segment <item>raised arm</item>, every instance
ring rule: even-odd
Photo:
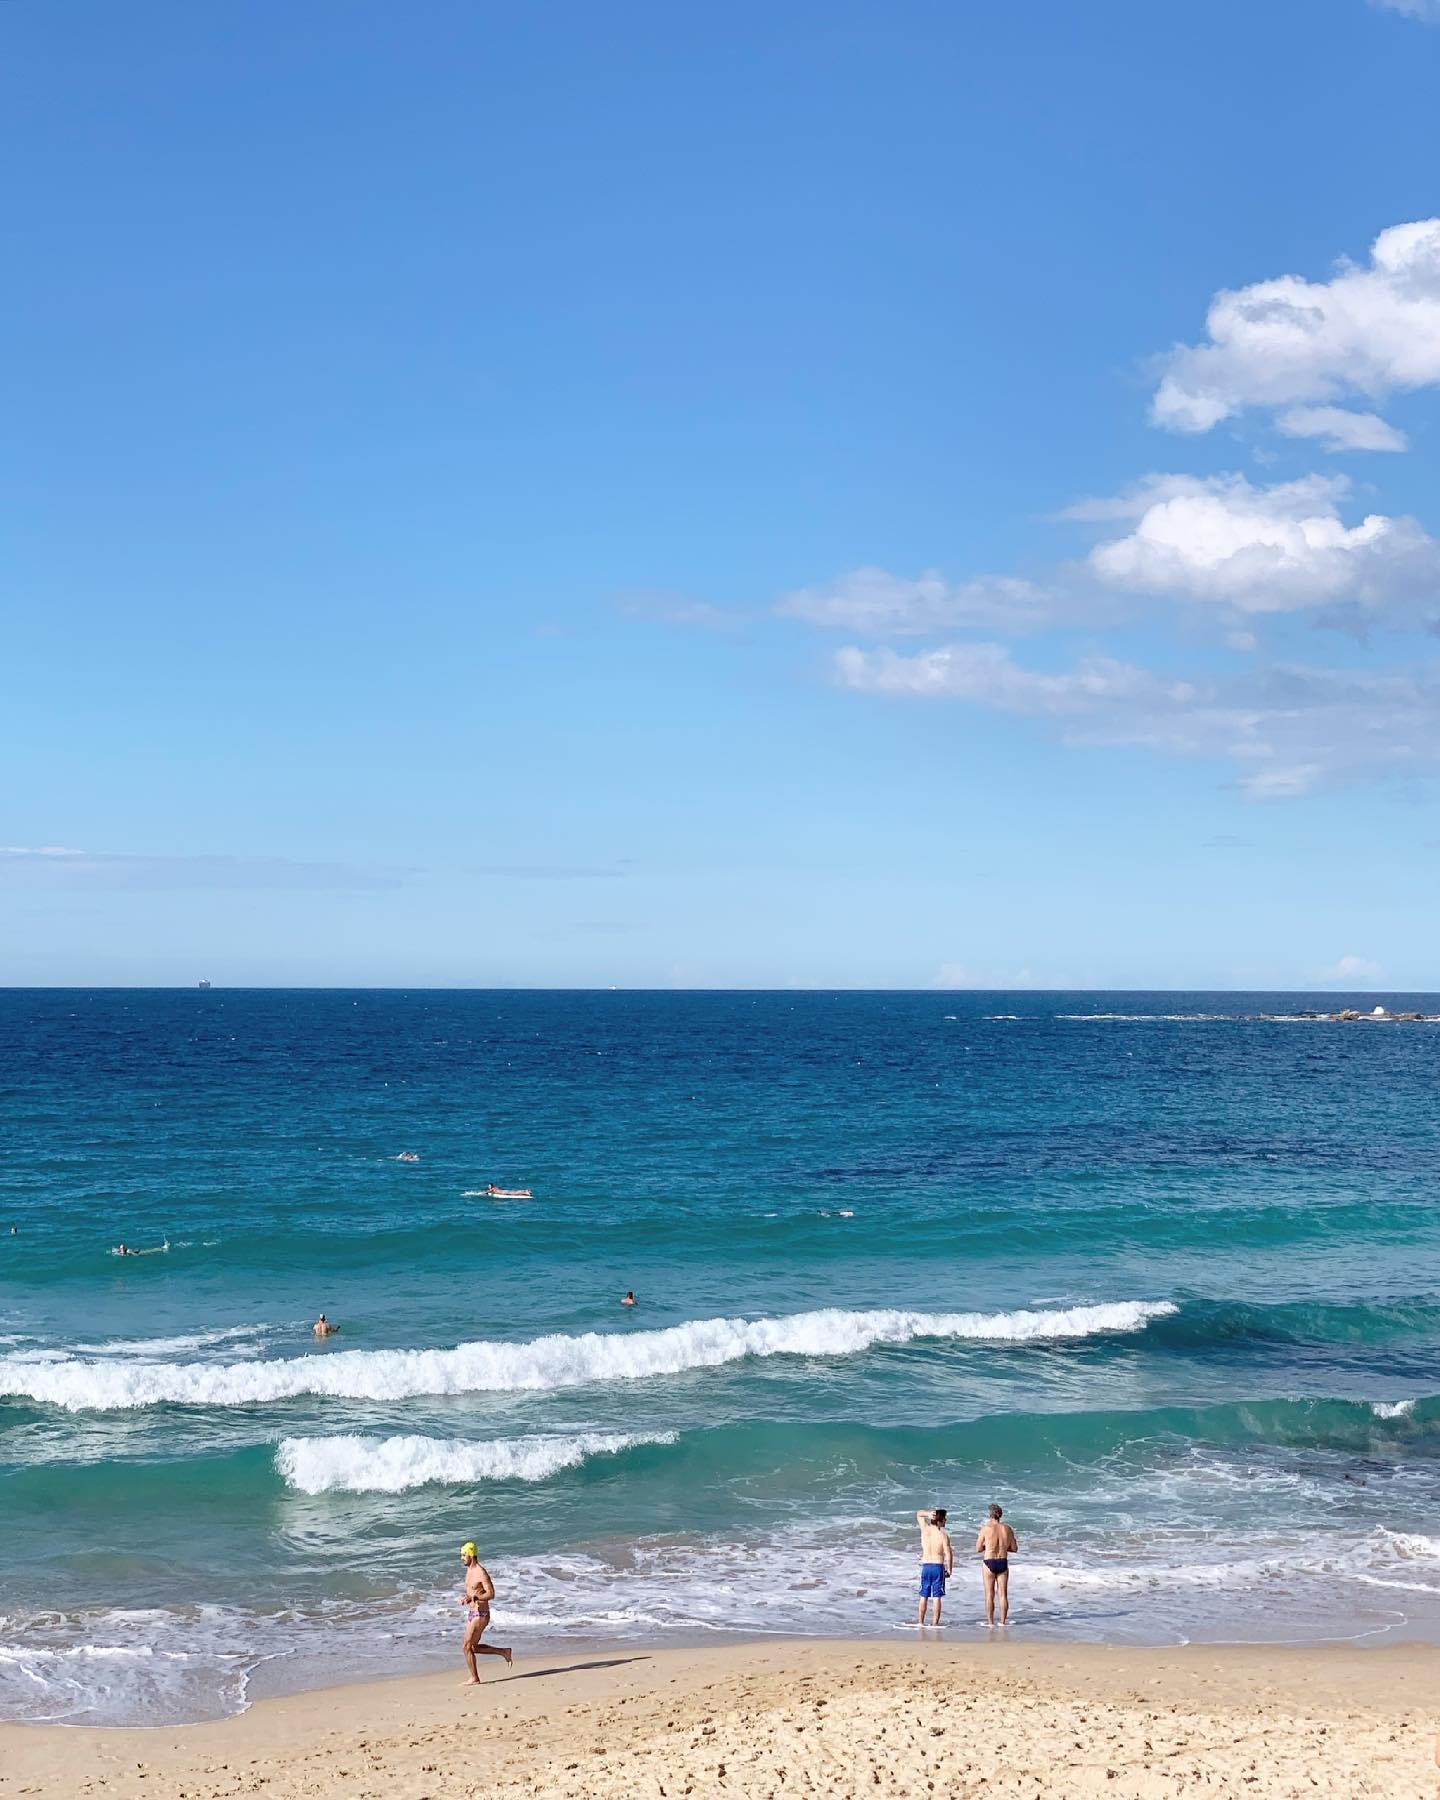
[[[933,1516],[932,1512],[926,1509],[917,1510],[915,1515],[917,1524],[922,1527],[930,1526],[933,1522]]]

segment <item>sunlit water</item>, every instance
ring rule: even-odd
[[[963,1540],[993,1497],[1016,1526],[1015,1633],[1156,1642],[1432,1635],[1440,1626],[1440,1114],[1435,1104],[1440,1025],[1299,1021],[1302,996],[211,993],[0,993],[0,1111],[5,1159],[0,1265],[0,1717],[181,1720],[231,1711],[265,1687],[422,1666],[457,1654],[458,1543],[475,1536],[500,1588],[495,1635],[528,1650],[723,1633],[901,1631],[912,1616],[917,1505],[949,1504]],[[967,1565],[948,1612],[954,1634],[977,1629],[978,1581]],[[308,1331],[322,1307],[343,1329],[323,1346]],[[485,1199],[489,1182],[535,1190],[530,1201]],[[167,1252],[116,1259],[116,1242]]]

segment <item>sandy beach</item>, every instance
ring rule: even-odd
[[[606,1800],[721,1795],[1089,1795],[1406,1796],[1434,1796],[1438,1779],[1431,1758],[1440,1689],[1440,1651],[1419,1645],[1378,1650],[1203,1647],[1177,1651],[1093,1647],[776,1641],[706,1650],[628,1650],[617,1655],[524,1657],[468,1690],[457,1672],[269,1698],[232,1720],[178,1729],[0,1728],[0,1795],[145,1795],[150,1800],[200,1800],[242,1794],[424,1797],[463,1794]]]

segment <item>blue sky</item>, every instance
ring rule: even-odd
[[[6,282],[4,846],[0,854],[0,981],[770,986],[1091,985],[1440,989],[1433,897],[1440,874],[1440,189],[1440,5],[1336,0],[954,4],[390,4],[342,0],[47,5],[0,7]]]

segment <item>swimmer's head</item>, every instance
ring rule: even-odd
[[[472,1541],[461,1546],[460,1555],[462,1560],[468,1562],[478,1561],[478,1552],[476,1544]]]
[[[944,1526],[946,1522],[948,1514],[946,1508],[938,1507],[933,1509],[932,1515],[934,1522],[938,1526]]]
[[[993,1520],[998,1520],[1002,1518],[1003,1514],[1003,1510],[1001,1506],[992,1502],[988,1509],[989,1517]]]

